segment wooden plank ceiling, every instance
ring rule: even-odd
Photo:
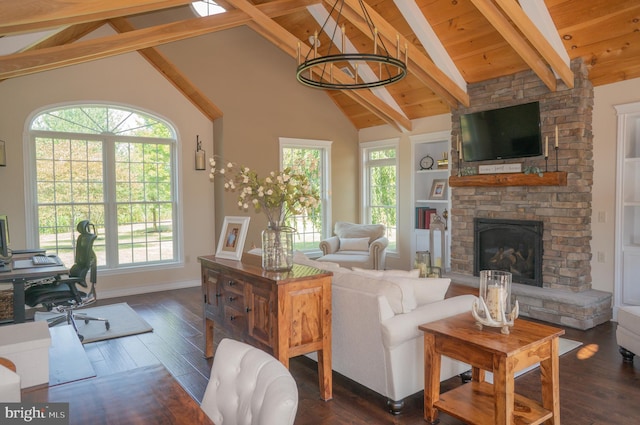
[[[553,91],[573,87],[573,76],[569,67],[569,60],[581,57],[588,66],[591,80],[595,86],[640,77],[640,0],[439,0],[364,0],[382,41],[392,52],[399,46],[403,57],[406,45],[408,76],[402,80],[378,90],[326,91],[358,130],[386,123],[404,131],[411,130],[411,120],[446,113],[460,105],[468,105],[467,85],[530,69]],[[0,57],[0,80],[134,51],[138,51],[202,111],[213,120],[224,114],[168,60],[155,47],[162,44],[246,24],[292,57],[297,57],[299,46],[303,57],[312,47],[310,39],[319,29],[336,0],[219,0],[227,12],[207,17],[197,17],[187,0],[3,0],[0,22],[0,49],[8,52]],[[346,39],[360,52],[373,51],[373,41],[363,26],[362,10],[356,0],[345,0],[340,22],[345,24]],[[175,11],[176,21],[143,28],[135,28],[128,19],[132,16],[162,10]],[[104,24],[110,24],[118,34],[87,40],[79,40]],[[323,54],[331,44],[327,34],[320,32],[318,54]],[[44,33],[27,45],[19,36]],[[9,44],[17,46],[7,51]]]

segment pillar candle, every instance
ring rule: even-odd
[[[498,321],[502,320],[504,309],[503,299],[505,298],[503,294],[505,290],[504,288],[498,285],[491,285],[487,287],[487,295],[485,301],[490,314],[491,318]]]
[[[544,153],[546,159],[548,156],[548,136],[545,136],[545,151]]]

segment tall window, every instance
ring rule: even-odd
[[[330,179],[329,167],[331,142],[326,141],[280,138],[281,168],[291,167],[298,172],[305,174],[320,194],[321,202],[315,209],[304,214],[293,217],[290,225],[297,230],[294,241],[294,249],[307,252],[318,251],[320,241],[327,237],[330,227],[330,199],[328,195],[328,189],[330,185]]]
[[[176,197],[174,181],[175,132],[166,122],[139,111],[104,105],[77,105],[45,111],[34,118],[30,130],[32,168],[34,225],[40,247],[55,252],[68,264],[72,264],[76,237],[76,225],[80,220],[89,219],[95,224],[99,234],[94,246],[99,265],[114,268],[177,261],[176,226]]]
[[[397,245],[397,164],[397,141],[368,142],[362,145],[363,174],[364,216],[364,222],[368,224],[384,224],[386,228],[386,236],[389,240],[388,251],[397,251]]]

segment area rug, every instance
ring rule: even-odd
[[[573,350],[582,345],[582,342],[563,338],[559,338],[558,348],[559,350],[559,355],[561,356]],[[535,369],[539,366],[539,362],[529,367],[516,372],[515,377],[517,377],[525,373]],[[493,374],[490,372],[486,372],[485,376],[485,380],[490,383],[493,383]]]
[[[81,320],[76,320],[78,328],[78,333],[84,336],[83,344],[104,340],[143,333],[150,332],[154,329],[143,319],[126,303],[113,304],[89,308],[83,308],[76,311],[80,313],[99,318],[105,318],[109,320],[110,328],[107,330],[104,322],[91,321],[87,324]],[[59,314],[44,312],[36,312],[33,320],[46,320]]]

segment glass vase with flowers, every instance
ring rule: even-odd
[[[279,172],[272,171],[267,176],[262,178],[254,171],[247,167],[239,166],[231,162],[224,163],[220,168],[215,157],[210,159],[211,172],[209,177],[213,181],[216,175],[224,177],[224,190],[239,191],[238,206],[246,211],[252,205],[257,213],[264,212],[268,223],[267,227],[262,233],[262,267],[269,271],[286,271],[291,269],[293,265],[293,237],[295,229],[288,224],[291,218],[317,206],[319,202],[318,190],[314,188],[305,174],[289,167]]]

